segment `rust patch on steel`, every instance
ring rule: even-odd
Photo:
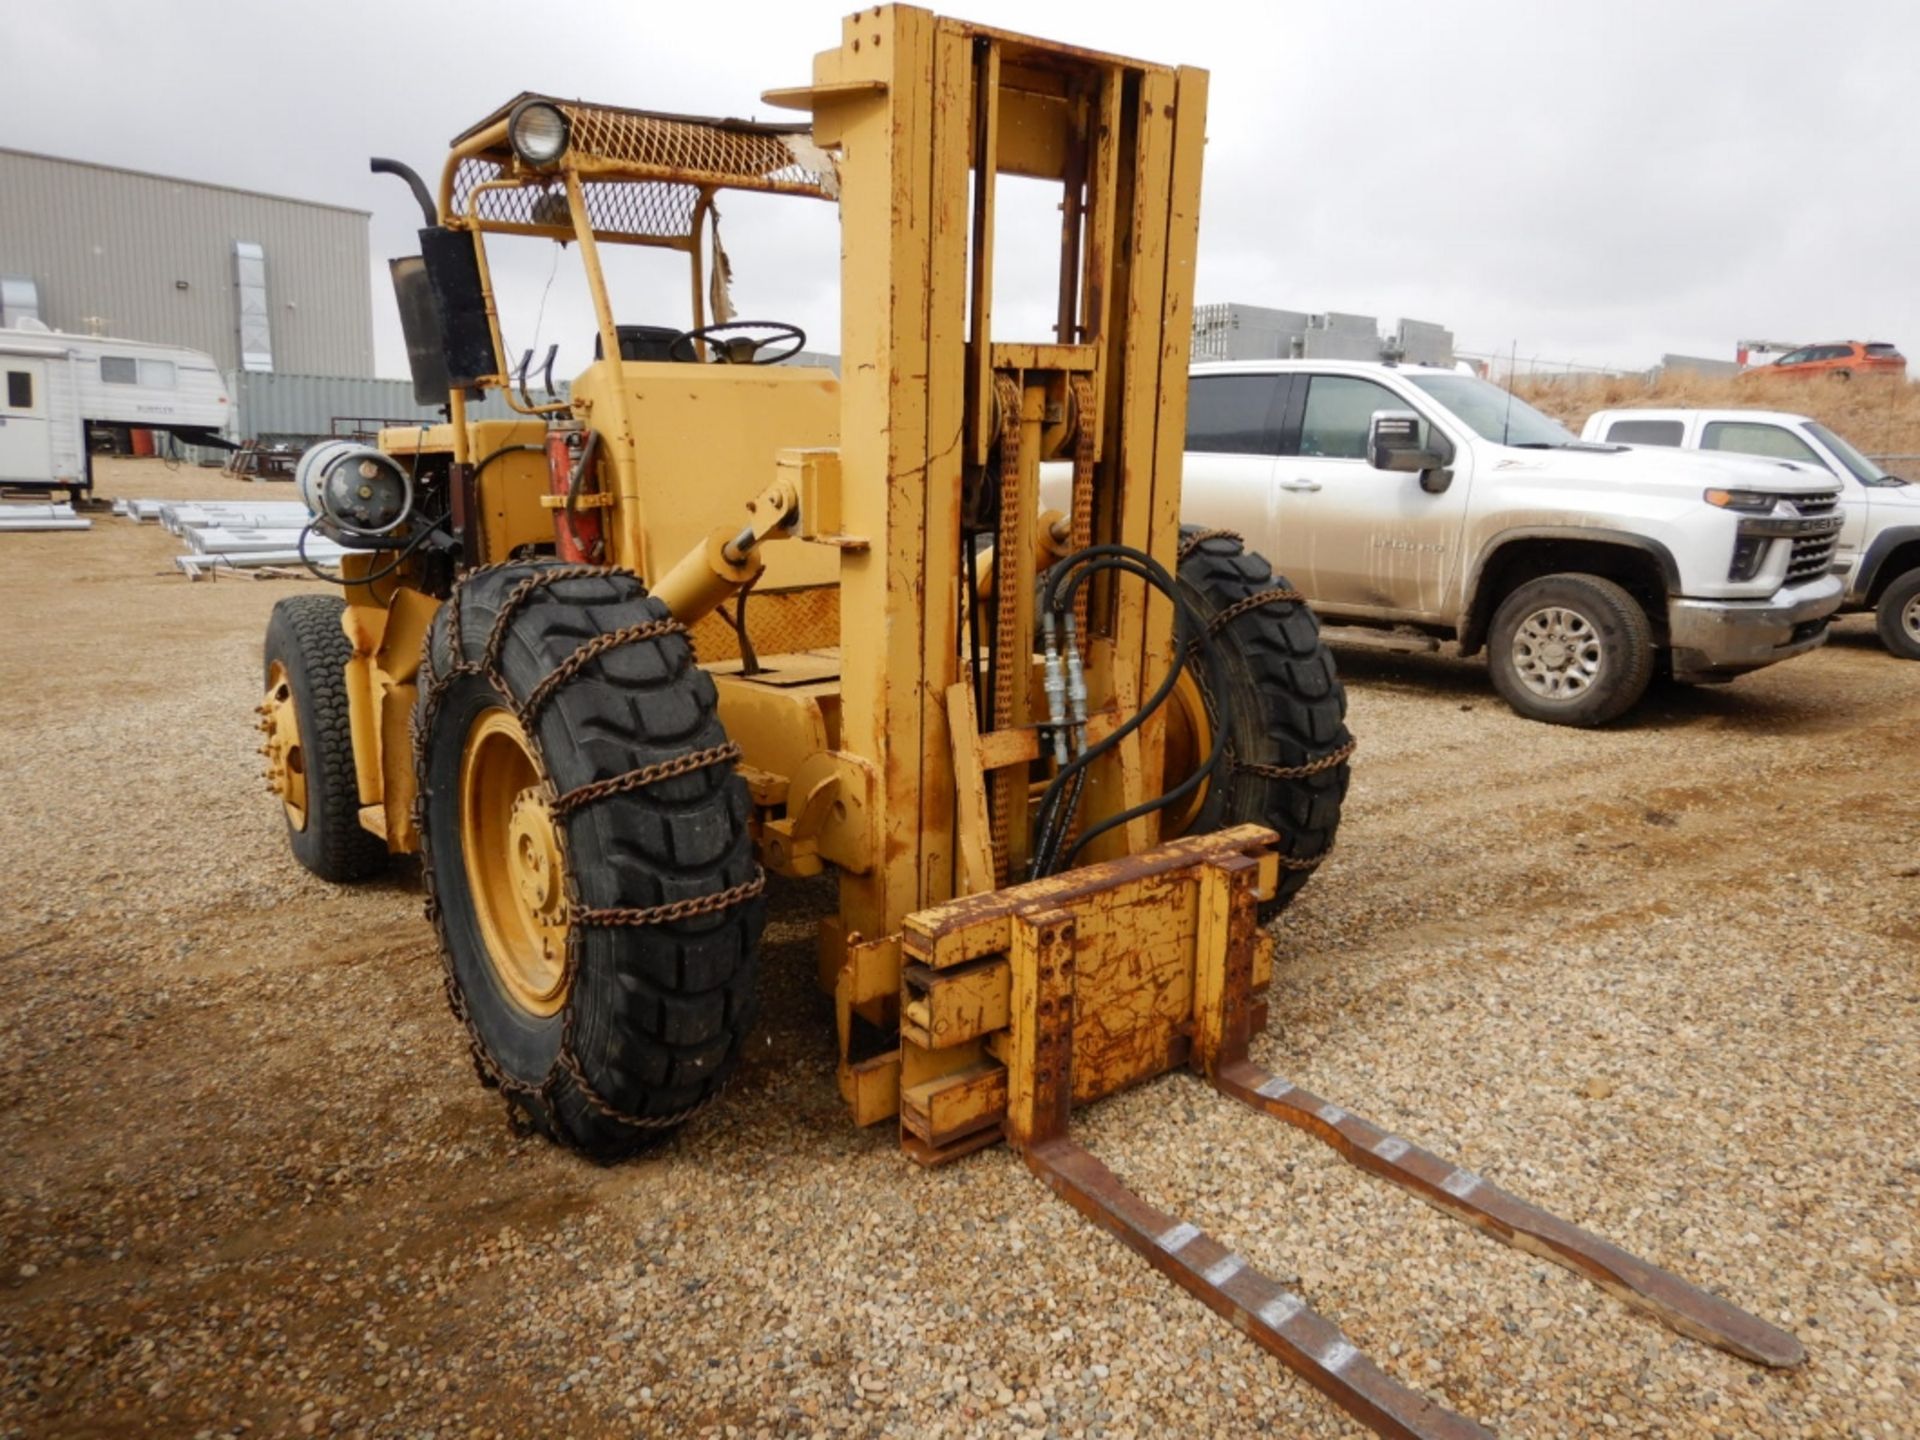
[[[1213,1080],[1218,1089],[1249,1106],[1317,1137],[1355,1166],[1392,1183],[1500,1241],[1555,1262],[1588,1279],[1630,1305],[1647,1311],[1677,1332],[1762,1365],[1785,1368],[1803,1364],[1806,1350],[1794,1336],[1550,1213],[1316,1095],[1241,1059],[1220,1065]]]
[[[1005,922],[1016,912],[1029,908],[1071,907],[1096,892],[1178,870],[1189,869],[1212,858],[1233,854],[1256,855],[1273,844],[1273,832],[1261,826],[1245,825],[1208,835],[1177,839],[1140,854],[1120,857],[997,891],[961,897],[906,917],[902,944],[907,954],[937,966],[1005,949]],[[999,932],[999,942],[966,956],[940,954],[942,941],[976,927]]]
[[[1135,1195],[1093,1155],[1068,1139],[1054,1139],[1026,1149],[1027,1165],[1065,1200],[1283,1362],[1352,1415],[1381,1434],[1403,1440],[1493,1440],[1490,1431],[1391,1378],[1347,1340],[1338,1327],[1198,1227],[1178,1221]]]

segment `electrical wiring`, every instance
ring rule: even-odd
[[[344,587],[372,583],[395,573],[431,534],[448,523],[452,515],[450,510],[424,527],[403,546],[390,564],[379,570],[357,579],[327,572],[306,555],[306,540],[320,522],[317,516],[302,528],[296,544],[296,551],[302,564],[318,579]],[[543,446],[524,443],[501,446],[484,457],[473,467],[472,476],[476,479],[489,464],[507,454],[518,452],[546,453]],[[417,448],[414,455],[414,470],[417,478],[419,452]]]

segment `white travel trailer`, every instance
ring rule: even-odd
[[[170,432],[182,443],[231,447],[223,432],[230,426],[231,405],[213,357],[185,347],[57,332],[30,322],[18,328],[0,328],[0,487],[67,491],[76,498],[92,488],[88,427],[110,425]]]

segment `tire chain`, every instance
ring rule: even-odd
[[[1345,744],[1298,766],[1278,766],[1242,761],[1229,750],[1226,760],[1234,772],[1271,780],[1283,780],[1307,778],[1335,768],[1349,759],[1357,748],[1357,740],[1350,738]],[[1245,597],[1217,611],[1208,623],[1208,634],[1216,634],[1241,616],[1254,610],[1274,603],[1308,603],[1308,597],[1297,590],[1286,587],[1273,587]],[[1183,563],[1200,545],[1211,539],[1224,538],[1244,542],[1244,537],[1231,530],[1219,529],[1203,531],[1189,538],[1181,547],[1180,559]],[[1310,871],[1319,867],[1333,851],[1330,846],[1316,855],[1302,858],[1280,855],[1274,856],[1281,868],[1292,871]],[[1202,686],[1203,703],[1209,699]]]
[[[736,743],[729,741],[724,744],[663,761],[604,780],[588,783],[561,795],[549,805],[549,813],[556,819],[562,818],[574,809],[610,795],[624,793],[710,766],[740,759],[742,751]]]
[[[625,645],[639,643],[673,634],[685,634],[686,628],[679,620],[669,619],[647,622],[604,633],[576,648],[537,685],[520,705],[518,719],[531,738],[536,720],[554,694],[575,678],[584,667],[608,652]]]
[[[1335,768],[1349,759],[1357,748],[1357,739],[1351,738],[1343,745],[1299,766],[1278,766],[1239,760],[1229,739],[1223,758],[1229,771],[1262,779],[1281,780],[1306,778]],[[1310,871],[1317,868],[1333,851],[1330,846],[1317,855],[1303,858],[1281,855],[1274,856],[1281,868],[1294,871]],[[1210,723],[1220,724],[1208,686],[1201,684],[1198,689]],[[1196,645],[1187,652],[1191,662],[1197,662],[1201,653]]]
[[[1236,762],[1234,767],[1238,772],[1269,780],[1282,780],[1307,778],[1334,768],[1348,760],[1357,748],[1357,740],[1350,738],[1345,744],[1304,764],[1293,766],[1278,766],[1252,762]]]
[[[509,592],[497,613],[479,662],[465,661],[461,602],[465,587],[481,575],[520,562],[508,561],[469,570],[446,602],[451,608],[447,636],[451,665],[438,675],[432,666],[432,629],[424,636],[419,674],[428,679],[411,727],[417,777],[413,816],[417,833],[426,834],[426,742],[446,687],[464,675],[481,675],[506,702],[526,732],[541,786],[551,795],[556,791],[528,719],[561,685],[548,686],[559,675],[570,681],[587,662],[619,646],[687,631],[679,621],[653,621],[604,634],[581,646],[535,687],[525,708],[512,694],[497,666],[514,613],[540,588],[575,579],[626,578],[644,586],[632,572],[621,567],[556,566],[530,574]],[[524,1084],[503,1071],[485,1046],[459,987],[441,920],[441,909],[431,866],[422,866],[426,916],[441,938],[443,988],[451,1012],[466,1032],[470,1057],[481,1085],[499,1091],[508,1102],[510,1122],[519,1130],[537,1108],[548,1115],[556,1114],[560,1080],[571,1080],[581,1101],[605,1118],[637,1131],[667,1129],[683,1124],[719,1100],[724,1086],[689,1106],[662,1116],[636,1116],[612,1104],[591,1084],[573,1047],[574,1011],[570,1002],[563,1017],[562,1040],[553,1064],[538,1086]],[[764,892],[766,872],[756,865],[754,879],[720,892],[645,908],[596,910],[581,906],[572,869],[566,862],[565,828],[554,829],[568,888],[569,924],[562,987],[571,998],[583,926],[639,926],[669,923],[718,912]],[[556,819],[592,801],[738,758],[739,747],[731,742],[585,785],[548,801]]]
[[[1216,635],[1235,620],[1255,609],[1274,603],[1307,603],[1308,597],[1303,593],[1292,588],[1276,587],[1247,596],[1219,610],[1208,622],[1209,635]]]
[[[1186,538],[1178,549],[1176,567],[1183,565],[1202,544],[1215,539],[1226,539],[1244,545],[1244,535],[1230,529],[1217,528],[1202,530]]]

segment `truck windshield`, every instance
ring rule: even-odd
[[[1807,421],[1805,429],[1823,443],[1863,485],[1900,485],[1906,482],[1885,472],[1839,435],[1818,421]]]
[[[1482,437],[1495,442],[1519,446],[1556,448],[1576,443],[1575,436],[1561,424],[1538,411],[1506,390],[1478,377],[1461,374],[1408,375],[1408,378]]]

